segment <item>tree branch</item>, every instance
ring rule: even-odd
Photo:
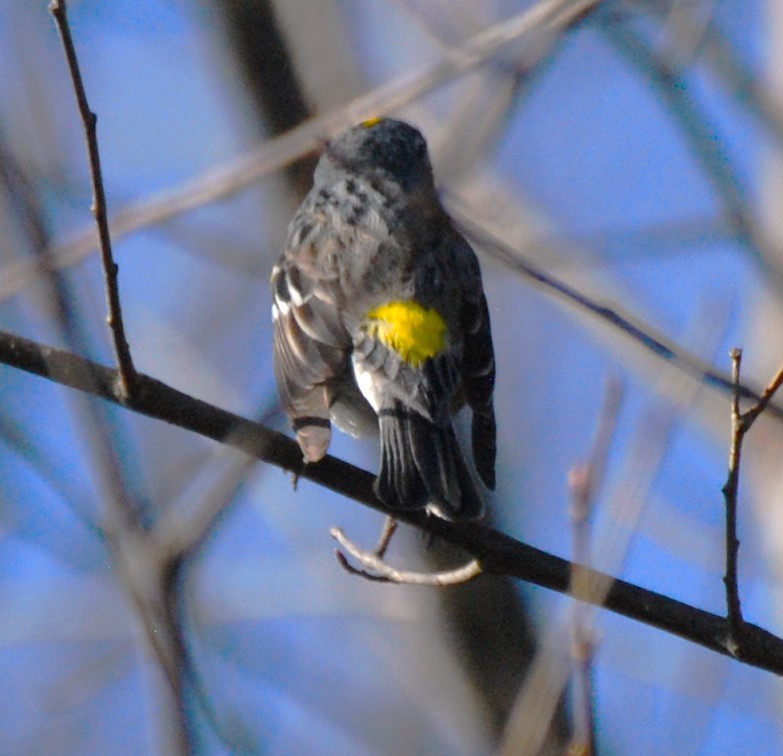
[[[738,563],[739,541],[737,537],[737,510],[739,489],[742,447],[746,435],[756,420],[768,406],[775,394],[783,383],[783,368],[782,366],[765,389],[757,403],[742,414],[740,406],[740,390],[736,388],[733,394],[731,409],[731,438],[727,479],[722,490],[725,501],[725,523],[726,569],[724,580],[731,646],[736,650],[744,640],[744,621],[741,609],[738,575]],[[732,378],[735,388],[740,386],[742,350],[734,347],[730,353],[732,364]]]
[[[339,564],[348,572],[372,581],[399,584],[440,587],[464,583],[480,575],[482,570],[478,560],[474,559],[465,565],[447,571],[429,572],[416,572],[400,570],[391,566],[376,552],[371,552],[361,548],[347,537],[341,528],[330,529],[330,534],[346,552],[355,558],[362,568],[353,567],[343,553],[337,549],[335,553]]]
[[[771,245],[764,230],[754,214],[754,206],[740,180],[734,163],[709,120],[705,108],[699,108],[697,98],[691,93],[684,72],[671,59],[657,54],[646,42],[643,36],[634,32],[629,25],[622,26],[607,23],[602,29],[619,53],[623,54],[628,64],[636,67],[657,89],[673,116],[673,120],[715,191],[725,211],[726,218],[738,237],[744,244],[763,273],[780,286],[783,282],[783,269],[778,261],[780,255]]]
[[[125,332],[121,309],[118,285],[118,266],[113,257],[97,137],[97,116],[89,106],[69,25],[65,0],[51,0],[49,9],[56,23],[60,35],[78,106],[83,123],[87,146],[93,192],[92,212],[97,226],[104,275],[108,313],[107,322],[111,331],[119,370],[118,374],[119,386],[123,396],[128,397],[132,390],[135,372]]]
[[[356,98],[343,107],[311,119],[288,132],[267,140],[253,151],[181,185],[152,197],[128,205],[114,217],[110,228],[114,239],[170,220],[188,211],[233,195],[267,175],[321,147],[324,142],[346,128],[369,117],[396,110],[485,63],[525,37],[563,34],[578,24],[595,8],[601,4],[600,0],[546,0],[524,10],[520,14],[481,31],[445,52],[441,61],[417,71],[404,73]],[[68,243],[55,245],[51,255],[54,266],[61,268],[78,263],[92,253],[96,247],[94,232],[87,229]],[[40,273],[40,264],[18,262],[4,267],[0,279],[0,301],[18,292]]]
[[[611,447],[615,434],[622,401],[623,388],[620,380],[610,379],[607,383],[604,402],[586,461],[576,463],[568,473],[568,486],[571,499],[572,551],[574,561],[571,577],[571,592],[576,601],[572,610],[571,624],[572,686],[571,694],[574,728],[569,754],[595,754],[596,732],[594,706],[593,662],[595,651],[595,631],[592,621],[593,611],[584,605],[582,599],[585,594],[601,595],[602,591],[584,579],[583,573],[592,562],[592,519],[597,497],[605,476]]]
[[[568,561],[546,553],[481,524],[452,522],[430,517],[424,512],[391,512],[375,497],[372,487],[374,475],[329,455],[317,464],[302,467],[300,449],[294,440],[261,425],[194,398],[146,375],[138,374],[136,389],[127,402],[123,402],[117,384],[117,371],[64,351],[55,349],[0,330],[0,362],[127,407],[132,410],[200,434],[242,450],[262,460],[287,470],[296,470],[305,478],[385,514],[390,515],[464,550],[478,560],[484,572],[514,577],[563,593],[568,593],[572,566]],[[729,628],[727,619],[585,567],[584,573],[592,581],[608,581],[612,584],[601,606],[752,666],[783,675],[783,640],[755,625],[744,624],[742,647],[733,654],[729,641]]]
[[[526,259],[512,246],[497,236],[479,220],[471,209],[457,195],[449,193],[446,197],[447,209],[467,237],[509,268],[523,275],[542,288],[562,297],[574,305],[616,328],[646,350],[708,386],[730,395],[737,389],[741,398],[761,401],[763,397],[758,391],[742,383],[735,387],[731,378],[712,368],[709,364],[655,332],[649,326],[639,325],[628,316],[584,294],[567,283],[551,275]],[[764,407],[777,421],[783,420],[783,406],[771,403],[771,397],[766,397]]]
[[[726,571],[724,581],[726,591],[727,611],[729,625],[730,641],[735,650],[740,646],[743,623],[738,583],[738,561],[739,541],[737,537],[737,502],[740,472],[741,452],[745,429],[741,413],[739,393],[736,389],[732,397],[731,414],[731,423],[732,429],[727,480],[723,488],[725,504]],[[738,386],[740,378],[742,351],[738,349],[731,349],[733,383]]]

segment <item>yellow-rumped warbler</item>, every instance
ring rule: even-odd
[[[284,251],[272,274],[275,374],[282,404],[291,421],[306,462],[316,462],[325,455],[331,439],[331,421],[351,435],[361,435],[369,422],[380,430],[381,460],[374,491],[390,509],[426,509],[445,519],[470,519],[482,516],[482,498],[461,453],[451,418],[466,402],[472,410],[472,446],[476,470],[490,489],[495,483],[496,429],[493,405],[495,366],[488,311],[476,255],[449,218],[438,198],[425,140],[418,130],[396,119],[372,119],[352,128],[328,144],[316,167],[313,187],[290,224]]]

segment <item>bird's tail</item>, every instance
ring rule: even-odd
[[[381,458],[380,471],[375,483],[375,490],[380,499],[392,509],[411,510],[425,508],[442,518],[449,520],[468,520],[480,518],[484,509],[483,502],[476,484],[465,462],[453,426],[436,425],[417,413],[402,409],[398,406],[393,409],[380,411],[379,418],[381,442]]]

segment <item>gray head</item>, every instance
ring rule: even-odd
[[[316,177],[324,177],[336,170],[350,172],[366,178],[392,180],[406,190],[423,184],[432,186],[434,182],[425,139],[418,130],[406,123],[398,120],[383,118],[368,120],[340,135],[327,145],[318,165]]]

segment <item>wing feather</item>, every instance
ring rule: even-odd
[[[334,277],[320,272],[314,262],[313,248],[317,248],[318,227],[311,219],[307,225],[308,234],[304,234],[296,223],[292,224],[289,241],[296,240],[299,244],[287,246],[278,265],[273,270],[271,281],[273,297],[274,339],[274,369],[281,402],[297,432],[297,438],[307,461],[315,461],[325,455],[330,439],[329,421],[331,397],[329,383],[342,375],[350,366],[351,339],[342,321],[336,293],[332,290]]]

